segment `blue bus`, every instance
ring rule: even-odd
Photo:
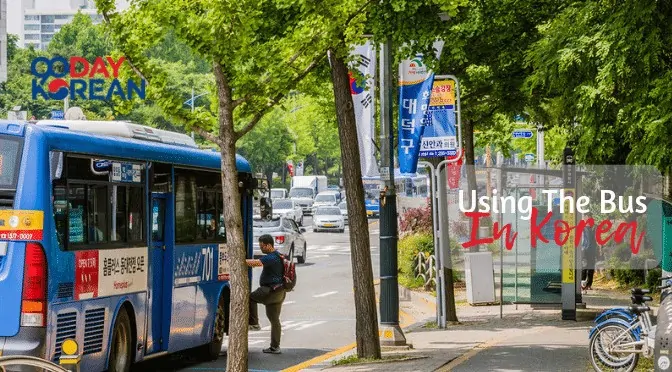
[[[77,341],[82,371],[128,371],[132,363],[186,349],[198,348],[206,359],[218,358],[228,326],[229,309],[228,264],[224,225],[219,153],[199,149],[189,136],[123,122],[47,121],[28,123],[0,121],[0,320],[0,351],[2,355],[31,355],[58,362],[64,339]],[[243,217],[245,245],[249,258],[252,254],[252,191],[256,185],[249,163],[238,156],[237,165],[242,194],[240,211]]]
[[[410,175],[402,174],[397,167],[394,177],[396,194],[398,198],[425,198],[429,197],[429,178],[423,174]],[[380,191],[381,180],[379,176],[373,177],[362,177],[365,193],[365,202],[367,215],[371,217],[378,217],[380,214]]]

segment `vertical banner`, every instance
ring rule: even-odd
[[[433,86],[429,106],[425,115],[426,123],[422,136],[419,157],[447,157],[454,158],[457,153],[457,139],[455,105],[456,100],[455,91],[455,81],[451,80],[435,80]]]
[[[373,139],[375,130],[373,97],[374,79],[376,68],[376,54],[372,44],[368,41],[363,45],[356,46],[352,53],[354,60],[350,67],[350,81],[351,93],[353,101],[357,127],[361,169],[362,176],[367,177],[374,177],[379,175],[379,172],[375,156],[375,151]],[[359,78],[360,84],[356,83]]]
[[[401,61],[399,68],[399,139],[398,152],[399,166],[401,173],[415,174],[417,170],[417,163],[421,146],[420,142],[426,125],[431,123],[431,118],[426,118],[426,113],[429,106],[434,77],[434,73],[426,68],[422,55],[417,55],[414,59]],[[442,53],[443,41],[438,41],[433,44],[438,56]]]

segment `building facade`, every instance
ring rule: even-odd
[[[49,10],[25,9],[24,13],[23,32],[23,47],[33,46],[36,49],[44,50],[57,32],[65,25],[71,22],[77,12],[81,12],[90,16],[94,24],[99,24],[102,20],[102,16],[98,14],[95,9],[91,9],[81,8],[83,9],[61,10]]]
[[[78,11],[90,16],[95,24],[101,23],[103,19],[101,15],[98,14],[93,0],[15,0],[22,1],[21,12],[21,33],[19,36],[21,46],[25,47],[32,46],[38,49],[45,50],[55,33],[59,31],[62,26],[71,22]],[[125,9],[128,5],[128,0],[116,0],[118,9]]]

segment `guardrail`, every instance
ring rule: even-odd
[[[416,278],[422,278],[425,289],[431,289],[436,288],[436,270],[435,255],[427,255],[423,252],[419,252],[416,257],[416,263],[415,267]]]

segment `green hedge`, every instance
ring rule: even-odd
[[[399,240],[398,245],[398,259],[399,281],[400,284],[409,288],[418,288],[423,286],[423,280],[415,278],[415,267],[417,263],[416,258],[419,252],[423,252],[427,255],[434,255],[434,243],[432,233],[417,233],[408,235]]]

